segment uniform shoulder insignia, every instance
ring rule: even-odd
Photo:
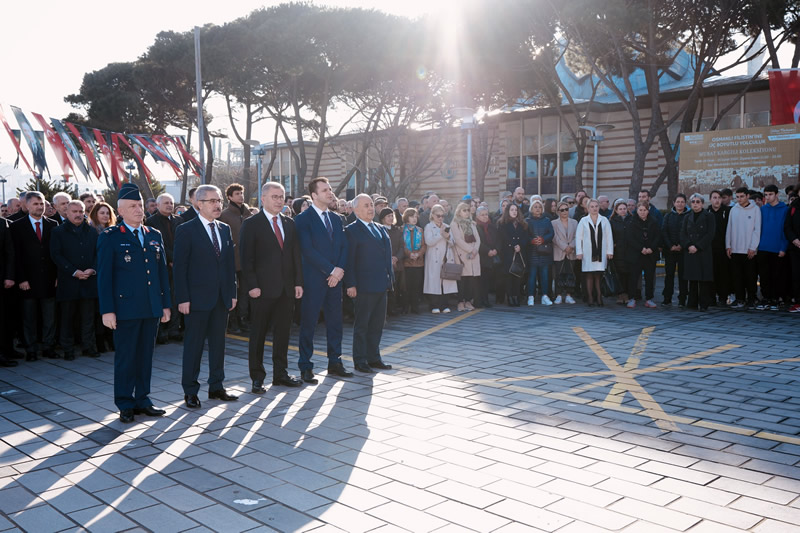
[[[114,225],[116,226],[111,226],[107,228],[102,232],[104,233],[111,233],[119,230],[119,226]]]

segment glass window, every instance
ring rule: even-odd
[[[575,176],[578,156],[577,151],[570,152],[561,152],[561,162],[562,166],[561,171],[562,177],[567,176]]]
[[[520,157],[509,157],[507,160],[507,180],[515,180],[517,184],[515,187],[518,186],[520,178]]]
[[[759,112],[745,113],[745,128],[756,127],[762,127],[770,125],[770,111],[763,111]]]
[[[538,178],[538,156],[525,156],[525,178]]]
[[[541,172],[543,177],[552,176],[556,176],[557,166],[558,154],[546,154],[542,156]]]
[[[734,115],[727,115],[722,118],[717,126],[717,130],[739,129],[741,124],[739,113]]]
[[[520,122],[510,122],[505,124],[506,130],[507,152],[508,156],[518,156],[520,153]]]
[[[757,92],[747,93],[745,96],[745,112],[747,113],[768,112],[770,108],[770,96],[769,91],[759,91]]]

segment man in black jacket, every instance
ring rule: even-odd
[[[74,360],[74,350],[73,320],[76,315],[80,323],[80,331],[83,353],[91,358],[99,356],[96,345],[94,324],[97,295],[96,270],[96,247],[98,232],[85,221],[85,205],[77,199],[69,202],[66,208],[67,221],[53,230],[50,243],[50,255],[56,265],[58,283],[56,291],[56,299],[59,303],[61,317],[60,340],[65,360]]]
[[[27,192],[25,202],[28,214],[25,218],[18,220],[11,225],[11,232],[14,243],[16,281],[21,292],[23,323],[23,332],[26,348],[26,360],[34,362],[37,358],[37,338],[39,319],[41,314],[42,340],[40,345],[43,357],[55,359],[59,357],[54,350],[55,324],[56,269],[50,255],[50,240],[52,231],[58,223],[44,217],[45,200],[43,194],[37,191]]]
[[[56,212],[51,219],[61,225],[67,221],[67,205],[72,199],[68,193],[62,191],[55,194],[52,199],[52,204]]]
[[[178,341],[182,340],[182,335],[179,328],[181,319],[177,312],[177,302],[174,297],[173,258],[176,229],[183,221],[182,217],[177,217],[172,214],[174,209],[174,198],[168,193],[162,193],[156,200],[157,211],[145,220],[145,225],[158,229],[161,232],[169,277],[172,305],[171,318],[169,322],[159,324],[157,339],[158,344],[165,344],[170,339]]]
[[[713,275],[714,280],[713,284],[716,297],[712,299],[712,306],[716,300],[718,305],[724,308],[727,299],[732,292],[730,258],[727,256],[725,242],[728,221],[731,207],[722,204],[722,195],[720,191],[714,190],[709,194],[710,204],[708,210],[715,218],[715,233],[712,243]]]
[[[184,213],[180,215],[182,222],[187,222],[196,217],[197,215],[197,209],[195,206],[195,201],[194,199],[197,187],[189,189],[188,193],[189,207]]]
[[[0,281],[1,285],[0,290],[0,367],[12,367],[17,366],[16,353],[13,349],[13,338],[14,330],[9,321],[9,310],[14,309],[11,305],[12,288],[14,284],[14,254],[12,238],[10,232],[8,220],[0,218]]]
[[[663,293],[663,306],[670,306],[674,290],[675,269],[678,269],[678,302],[681,307],[685,306],[688,293],[688,284],[684,278],[683,252],[680,243],[680,233],[683,220],[688,211],[686,209],[686,196],[680,192],[675,198],[673,210],[664,217],[662,228],[663,250],[665,265],[665,279]]]

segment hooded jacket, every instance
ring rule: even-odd
[[[778,202],[775,206],[765,203],[761,208],[761,236],[758,251],[777,253],[786,251],[788,247],[788,241],[784,234],[784,224],[788,210],[788,206],[782,202]]]
[[[747,254],[749,250],[758,250],[761,232],[761,211],[753,201],[749,201],[747,206],[743,207],[736,203],[732,208],[730,212],[728,226],[726,232],[726,249],[730,249],[732,254]]]

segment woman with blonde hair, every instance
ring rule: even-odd
[[[458,292],[457,282],[453,280],[443,280],[441,276],[442,265],[446,262],[454,262],[454,255],[451,249],[452,240],[449,226],[444,223],[445,209],[439,204],[435,204],[430,210],[430,222],[424,227],[424,237],[427,248],[425,253],[424,266],[424,280],[423,293],[429,295],[431,303],[431,312],[435,314],[451,312],[448,306],[448,294],[453,294]]]
[[[474,311],[473,300],[476,293],[481,272],[479,251],[480,247],[480,237],[475,223],[472,219],[470,204],[463,202],[457,205],[451,228],[455,254],[457,261],[463,265],[462,276],[458,284],[459,295],[458,311]]]
[[[597,305],[604,306],[601,288],[602,277],[608,265],[608,261],[613,259],[614,245],[613,235],[611,226],[607,218],[599,214],[599,202],[595,199],[590,199],[587,204],[587,215],[580,219],[576,232],[576,249],[577,259],[582,260],[582,268],[586,285],[587,302],[589,306]]]

